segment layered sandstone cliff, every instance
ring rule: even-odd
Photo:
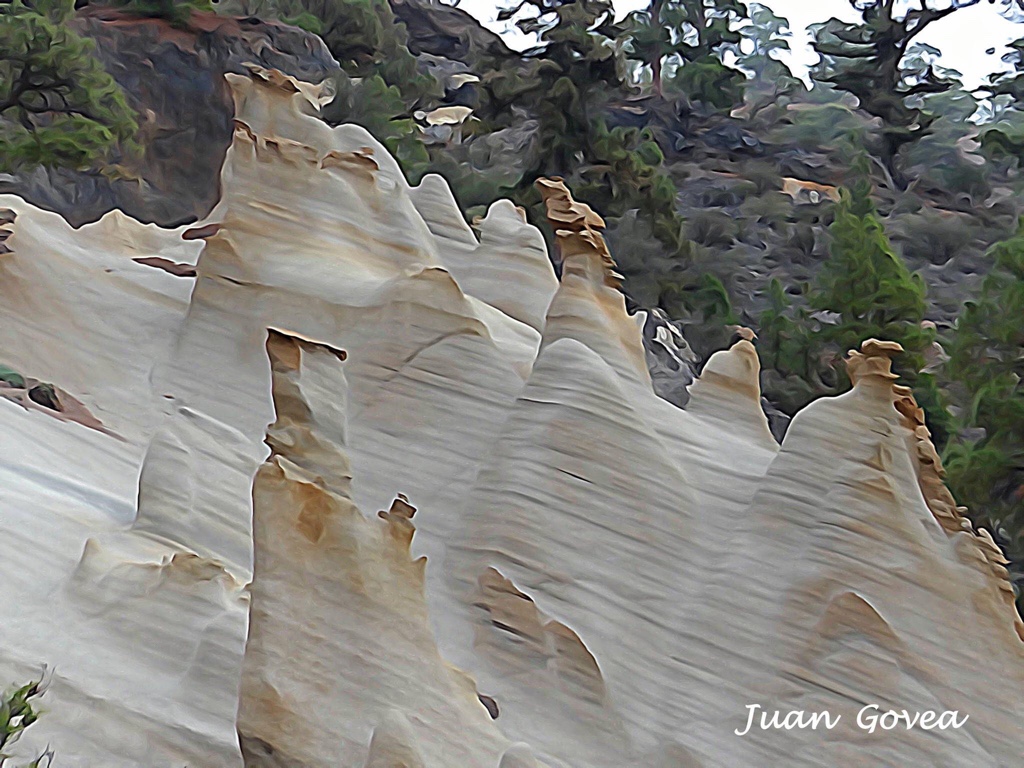
[[[237,115],[218,206],[201,227],[165,231],[114,213],[80,230],[11,196],[0,201],[17,214],[0,261],[0,363],[25,378],[23,387],[0,384],[0,683],[26,679],[50,665],[46,713],[19,745],[27,754],[48,744],[69,766],[320,766],[449,768],[906,765],[1005,766],[1020,758],[1024,645],[997,549],[972,530],[941,483],[941,467],[912,399],[889,373],[890,344],[870,342],[851,356],[852,392],[808,406],[778,446],[761,409],[756,348],[744,340],[710,358],[683,411],[654,394],[639,318],[628,316],[599,218],[555,179],[541,184],[557,244],[558,279],[540,233],[507,201],[469,227],[441,177],[410,187],[393,159],[360,127],[329,128],[312,116],[324,95],[315,87],[258,67],[228,77]],[[970,718],[960,729],[863,732],[855,715],[866,704],[906,710],[957,710]],[[843,718],[837,728],[736,734],[753,702],[769,710],[829,711]],[[28,398],[31,381],[53,383],[54,402]]]

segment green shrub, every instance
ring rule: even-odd
[[[39,717],[38,700],[45,691],[41,679],[6,692],[0,699],[0,768],[5,765],[10,756],[5,751],[15,745],[26,729],[35,723]],[[48,751],[21,768],[39,768],[50,765],[53,753]]]

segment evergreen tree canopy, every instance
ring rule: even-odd
[[[904,342],[908,325],[919,326],[925,314],[924,284],[919,275],[912,275],[902,260],[893,250],[868,194],[868,182],[858,182],[851,191],[843,190],[829,231],[832,237],[829,259],[823,266],[809,302],[814,309],[840,313],[842,320],[831,334],[842,349],[855,349],[861,340],[872,337]],[[910,348],[922,346],[913,342]]]
[[[85,168],[107,157],[119,145],[129,145],[137,130],[135,118],[120,88],[93,54],[94,45],[71,29],[66,23],[73,13],[73,0],[13,0],[0,5],[0,168],[8,171],[36,165]]]
[[[1010,51],[1002,57],[1003,61],[1012,65],[1012,71],[994,74],[990,76],[988,85],[984,90],[993,97],[1008,96],[1014,102],[1024,101],[1024,37],[1015,41],[1009,45]]]
[[[561,175],[593,156],[592,133],[612,95],[622,91],[623,85],[615,57],[614,41],[616,30],[611,3],[607,0],[581,0],[577,3],[558,0],[527,0],[500,13],[499,18],[511,18],[525,8],[532,8],[535,14],[517,21],[518,26],[525,32],[538,34],[540,44],[526,54],[534,66],[529,76],[508,83],[514,90],[511,100],[534,115],[540,124],[539,134],[541,165],[535,169],[535,175]]]
[[[615,21],[609,0],[527,0],[501,13],[499,18],[510,19],[528,10],[530,14],[516,22],[523,31],[538,35],[538,45],[525,53],[526,67],[518,56],[485,82],[492,95],[491,106],[502,105],[505,111],[521,110],[537,121],[536,144],[531,163],[514,194],[519,203],[535,210],[537,221],[543,221],[532,182],[539,176],[564,176],[576,195],[613,221],[635,214],[643,223],[642,228],[656,239],[669,268],[652,277],[658,298],[670,311],[687,314],[693,312],[715,324],[731,316],[728,294],[719,279],[702,274],[693,262],[693,250],[684,236],[683,221],[676,209],[676,186],[664,171],[664,153],[651,130],[609,125],[609,108],[624,102],[630,93],[617,57],[625,32]],[[631,281],[629,270],[625,270],[627,289]]]
[[[355,78],[380,76],[387,85],[397,87],[410,106],[426,93],[436,90],[434,79],[420,72],[415,58],[408,49],[405,25],[396,18],[387,0],[228,0],[221,5],[221,11],[242,13],[267,18],[274,18],[296,25],[321,37],[346,74]]]
[[[936,352],[934,325],[924,322],[926,309],[924,280],[912,272],[892,247],[869,195],[871,183],[863,178],[842,191],[829,230],[829,256],[806,291],[806,307],[795,311],[780,282],[773,280],[768,293],[769,305],[759,318],[765,393],[788,412],[795,412],[820,395],[835,395],[850,387],[842,357],[868,338],[897,341],[905,351],[894,359],[894,371],[913,389],[937,444],[944,445],[949,436],[950,420],[945,396],[933,371],[927,369],[928,355]],[[866,164],[859,161],[856,165],[863,171]]]
[[[991,157],[1011,157],[1019,160],[1024,159],[1024,112],[1019,108],[1024,102],[1024,37],[1009,44],[1010,52],[1002,57],[1003,61],[1012,65],[1012,70],[991,75],[986,86],[978,90],[988,97],[992,116],[980,137],[982,145]]]
[[[972,2],[958,3],[932,9],[925,2],[902,13],[895,0],[851,0],[851,4],[863,15],[859,22],[844,22],[835,18],[813,26],[815,49],[822,59],[813,72],[814,78],[856,96],[863,111],[883,121],[882,141],[877,153],[896,185],[902,188],[907,184],[897,161],[901,148],[925,135],[936,116],[909,101],[912,97],[943,92],[952,86],[952,81],[937,71],[930,61],[917,57],[914,65],[908,66],[907,57],[916,38],[926,27]]]
[[[749,3],[749,19],[739,29],[742,36],[740,43],[729,47],[737,58],[737,66],[751,78],[745,85],[744,99],[747,106],[746,112],[751,120],[756,119],[761,111],[771,107],[784,108],[794,94],[806,93],[806,88],[781,59],[781,55],[790,51],[789,40],[792,36],[787,19],[778,16],[765,6],[755,3]]]
[[[640,62],[651,71],[653,90],[660,96],[663,92],[663,71],[668,70],[675,88],[690,99],[723,109],[730,107],[742,98],[743,74],[727,66],[721,61],[721,54],[727,46],[739,44],[740,34],[735,28],[737,22],[747,16],[747,7],[738,0],[652,0],[651,5],[644,9],[632,12],[625,20],[623,40],[629,57]]]
[[[967,505],[973,519],[988,528],[1007,549],[1016,566],[1018,579],[1024,556],[1024,382],[1024,223],[1023,219],[1017,233],[991,249],[992,264],[978,299],[968,303],[956,326],[949,345],[948,375],[962,391],[962,400],[966,405],[960,416],[960,426],[969,437],[949,447],[945,460],[950,484],[958,501]]]
[[[792,36],[788,19],[776,15],[769,7],[756,3],[750,3],[748,21],[739,29],[742,36],[740,44],[736,46],[736,51],[741,67],[750,73],[755,80],[765,80],[769,78],[793,78],[792,74],[788,67],[781,62],[778,54],[791,52],[789,40]]]

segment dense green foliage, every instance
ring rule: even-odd
[[[737,0],[654,0],[649,7],[632,12],[626,19],[623,37],[628,60],[635,60],[650,73],[651,85],[656,94],[664,95],[663,71],[669,70],[669,89],[697,102],[719,109],[728,109],[742,99],[744,77],[741,72],[724,64],[720,55],[727,46],[738,44],[741,38],[735,27],[737,21],[747,15],[746,6]]]
[[[828,341],[837,344],[843,351],[856,347],[860,340],[870,336],[901,342],[907,348],[918,352],[924,344],[909,327],[918,327],[925,314],[925,286],[919,275],[911,275],[902,259],[893,251],[869,196],[868,183],[858,183],[851,191],[843,190],[829,229],[832,239],[829,258],[819,272],[817,285],[808,298],[812,309],[838,313],[842,318],[834,325],[825,326],[820,333]]]
[[[930,62],[919,56],[910,59],[911,47],[918,36],[926,27],[956,11],[956,4],[931,9],[925,3],[901,12],[893,0],[872,0],[852,3],[863,13],[862,21],[847,23],[834,18],[814,28],[815,37],[814,48],[823,57],[815,72],[816,79],[856,96],[863,111],[883,121],[880,142],[877,152],[893,180],[903,186],[906,182],[897,161],[901,148],[926,134],[935,115],[910,103],[913,97],[942,92],[951,87],[952,81],[941,75]]]
[[[13,0],[0,6],[0,170],[13,170],[36,165],[84,168],[107,157],[120,145],[128,146],[138,128],[121,90],[93,54],[94,44],[73,31],[67,23],[73,11],[72,0]]]
[[[606,144],[621,145],[622,141],[610,140],[601,113],[621,83],[613,43],[615,32],[611,3],[607,0],[581,0],[574,2],[530,0],[539,14],[518,22],[525,31],[538,32],[541,47],[531,52],[532,71],[529,78],[517,78],[506,98],[512,104],[530,109],[539,122],[537,162],[529,175],[560,175],[582,162],[599,160],[602,153],[601,138]],[[518,12],[522,6],[508,10],[506,14]]]
[[[975,515],[1008,550],[1016,563],[1024,559],[1024,372],[1024,220],[1015,235],[991,249],[991,265],[977,300],[969,301],[950,336],[948,373],[962,405],[958,420],[965,439],[950,444],[944,457],[950,484],[958,500],[973,510]]]
[[[1008,73],[1001,73],[990,76],[987,88],[982,89],[990,100],[991,118],[980,136],[980,141],[987,151],[996,156],[1018,160],[1024,159],[1024,112],[1021,108],[1024,103],[1024,37],[1010,44],[1010,52],[1003,57],[1006,62],[1012,64],[1013,70]]]
[[[722,324],[733,316],[727,291],[718,279],[701,268],[697,254],[685,235],[685,224],[676,207],[676,184],[665,169],[665,153],[653,130],[614,123],[609,111],[636,86],[621,51],[633,49],[632,38],[638,23],[635,17],[617,25],[608,0],[528,0],[505,11],[506,19],[532,10],[517,22],[522,30],[537,35],[538,45],[519,59],[495,63],[495,72],[486,80],[487,98],[480,111],[494,125],[509,126],[509,116],[524,112],[537,121],[535,150],[516,181],[505,190],[533,212],[536,221],[544,220],[532,182],[540,176],[564,176],[577,196],[605,215],[613,226],[633,212],[648,238],[654,239],[669,265],[644,275],[660,303],[676,314]],[[661,12],[663,20],[673,19],[681,36],[692,21],[697,39],[696,46],[679,41],[665,46],[660,57],[638,47],[634,56],[653,57],[657,74],[663,61],[675,61],[671,66],[677,75],[689,57],[698,68],[700,55],[713,57],[725,42],[739,38],[726,27],[738,14],[715,8],[722,3],[687,3],[667,2]],[[641,276],[624,264],[627,281]],[[730,69],[730,79],[743,80],[742,72]]]
[[[824,264],[808,297],[808,304],[814,310],[837,313],[836,323],[822,324],[814,334],[818,342],[828,345],[837,356],[856,348],[864,339],[874,338],[899,342],[905,350],[894,362],[894,370],[907,383],[915,387],[920,397],[935,398],[929,375],[920,372],[924,366],[924,353],[934,340],[934,333],[922,326],[926,311],[924,282],[919,274],[911,274],[903,260],[892,248],[868,194],[868,184],[864,182],[854,185],[852,193],[845,190],[829,229],[832,239],[829,258]],[[946,420],[940,409],[928,415],[933,432],[939,429],[945,430]]]
[[[899,342],[905,351],[894,360],[894,372],[914,388],[934,436],[944,442],[951,424],[933,374],[922,372],[926,365],[925,355],[935,343],[935,331],[924,323],[927,309],[925,283],[919,274],[912,274],[901,257],[893,249],[869,195],[870,184],[864,178],[842,192],[830,228],[829,254],[807,293],[807,308],[792,319],[786,315],[788,303],[779,281],[772,283],[770,306],[761,316],[760,326],[765,333],[763,349],[772,370],[783,378],[768,378],[768,395],[792,413],[820,394],[840,392],[850,385],[841,361],[847,351],[858,348],[862,340],[872,338]]]

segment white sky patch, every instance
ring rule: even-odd
[[[999,5],[983,2],[959,11],[930,25],[917,39],[942,50],[941,65],[962,72],[965,84],[972,88],[981,84],[990,73],[1007,69],[1008,65],[1001,61],[1001,56],[1008,51],[1006,44],[1024,36],[1024,24],[1010,21],[999,14]],[[793,52],[785,61],[798,76],[805,77],[808,69],[816,63],[818,57],[810,45],[809,25],[837,17],[844,20],[856,20],[859,15],[846,0],[760,0],[762,4],[789,20],[793,36],[790,42]],[[496,22],[497,11],[504,6],[491,0],[460,0],[458,7],[470,13],[487,27],[501,34],[511,47],[523,50],[533,39],[524,35],[510,22]],[[617,15],[621,16],[631,11],[649,5],[643,0],[618,0],[615,4]],[[985,54],[988,48],[995,48],[994,54]]]

